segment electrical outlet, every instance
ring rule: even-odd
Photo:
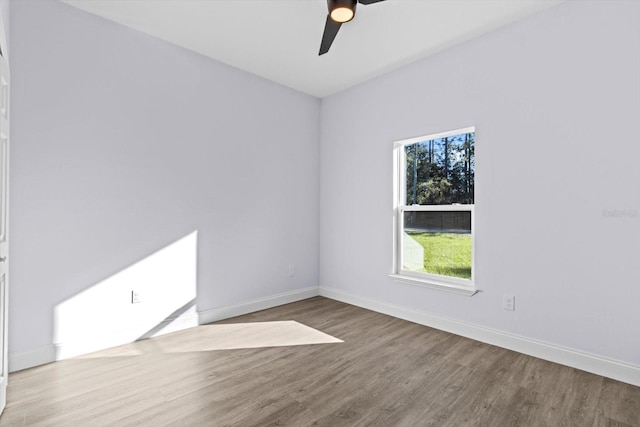
[[[515,311],[515,296],[511,295],[504,295],[503,298],[503,309],[511,311]]]
[[[132,289],[131,294],[131,303],[134,304],[141,303],[140,295],[138,291],[133,291]]]
[[[295,265],[291,264],[292,265],[289,265],[288,273],[289,277],[291,277],[295,276]]]

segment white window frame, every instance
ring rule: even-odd
[[[393,238],[393,264],[391,277],[401,283],[421,286],[471,296],[478,292],[474,282],[475,265],[475,224],[474,205],[464,205],[460,204],[448,205],[406,205],[406,163],[405,146],[417,143],[462,134],[475,132],[475,126],[418,137],[394,142],[393,153],[393,207],[394,211]],[[469,211],[471,215],[472,255],[471,279],[466,279],[429,273],[424,273],[402,269],[402,252],[403,248],[402,241],[404,229],[404,213],[413,211]]]

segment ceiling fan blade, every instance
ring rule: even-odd
[[[320,48],[319,55],[322,55],[327,52],[330,48],[342,24],[333,21],[328,14],[323,35]]]
[[[383,1],[385,0],[358,0],[360,4],[367,5]]]

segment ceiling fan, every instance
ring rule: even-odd
[[[350,21],[354,18],[357,4],[359,3],[365,5],[380,2],[385,0],[327,0],[329,12],[327,17],[319,53],[319,56],[328,52],[342,24]]]

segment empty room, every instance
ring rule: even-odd
[[[0,426],[618,426],[640,425],[640,0],[0,0],[0,416]]]

